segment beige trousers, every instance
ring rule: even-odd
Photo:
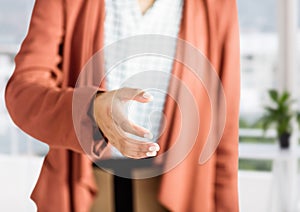
[[[163,207],[157,200],[157,195],[160,181],[160,177],[152,177],[154,178],[145,179],[133,180],[133,202],[134,212],[167,212],[168,210]],[[97,186],[99,191],[95,200],[91,208],[90,212],[114,212],[114,194],[113,179],[113,175],[102,170],[98,168],[94,168],[94,174]]]

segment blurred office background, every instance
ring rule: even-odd
[[[272,88],[279,89],[288,89],[300,106],[300,59],[300,18],[299,11],[300,0],[238,0],[241,40],[241,61],[242,79],[240,125],[240,162],[239,173],[240,207],[242,212],[293,211],[300,211],[300,192],[296,191],[300,188],[299,163],[299,147],[298,130],[294,131],[290,151],[279,151],[275,130],[270,130],[264,134],[258,121],[263,114],[264,105],[269,103],[267,90]],[[44,156],[48,152],[48,147],[23,133],[16,127],[8,116],[4,101],[4,94],[5,86],[14,69],[14,58],[27,31],[34,0],[0,0],[0,189],[0,211],[36,211],[35,207],[29,196],[37,179]]]

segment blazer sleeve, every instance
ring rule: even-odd
[[[24,131],[35,138],[46,143],[52,148],[60,148],[69,149],[80,153],[84,152],[74,128],[72,114],[72,100],[74,92],[74,88],[69,87],[65,88],[61,87],[64,76],[60,67],[64,59],[59,55],[63,45],[65,24],[64,9],[65,5],[63,0],[36,0],[28,33],[22,44],[21,48],[15,59],[16,68],[7,85],[5,93],[6,105],[10,115],[14,122]],[[82,113],[79,117],[79,122],[84,123],[80,130],[89,130],[90,136],[87,140],[96,143],[98,155],[105,146],[106,142],[101,138],[94,139],[92,131],[94,123],[88,113],[91,103],[87,101],[78,112]],[[84,89],[78,93],[84,95],[85,92],[91,96],[98,90],[92,87],[91,89]],[[92,150],[95,146],[91,147]]]
[[[221,2],[226,2],[226,7],[220,9],[227,12],[223,17],[227,17],[223,43],[222,45],[221,68],[221,79],[225,94],[226,100],[226,122],[223,135],[217,150],[216,175],[216,191],[215,195],[216,201],[216,211],[230,211],[232,212],[239,211],[238,196],[238,147],[239,137],[238,133],[239,125],[239,112],[240,90],[240,61],[239,38],[239,33],[237,9],[236,0],[227,0]],[[225,21],[223,18],[221,21]]]

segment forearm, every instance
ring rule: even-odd
[[[7,86],[5,96],[7,108],[13,120],[20,128],[33,137],[46,143],[51,147],[60,148],[62,147],[71,149],[80,153],[82,150],[77,140],[72,121],[72,103],[73,89],[60,89],[49,85],[50,80],[43,71],[37,73],[28,72],[14,75],[9,82]]]

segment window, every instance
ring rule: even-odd
[[[238,0],[238,6],[240,26],[241,63],[241,97],[240,120],[240,143],[272,143],[276,140],[273,138],[263,138],[258,119],[262,116],[264,105],[268,102],[267,93],[267,89],[276,88],[276,83],[278,47],[277,18],[277,8],[276,1],[272,0],[254,0],[250,1],[246,0]],[[240,169],[247,170],[258,170],[267,171],[271,170],[272,164],[271,160],[250,160],[240,159]]]
[[[276,86],[274,75],[274,70],[276,70],[277,62],[278,38],[276,30],[276,1],[270,0],[263,0],[265,1],[255,0],[250,1],[244,0],[238,0],[238,4],[241,38],[241,114],[241,118],[251,126],[260,117],[263,112],[263,106],[266,100],[266,91],[271,88]]]

